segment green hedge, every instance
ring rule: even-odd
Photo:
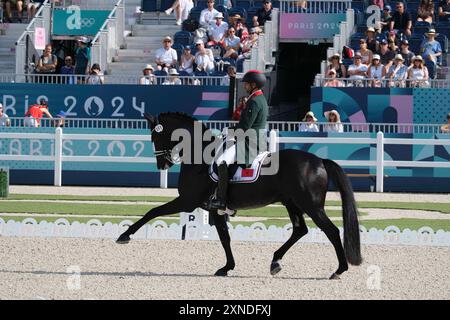
[[[9,186],[8,175],[8,171],[6,171],[2,169],[0,169],[0,198],[7,198],[8,196]]]

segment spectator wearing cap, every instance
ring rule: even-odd
[[[448,113],[446,119],[447,117],[447,123],[441,126],[441,132],[444,133],[450,133],[450,113]]]
[[[78,46],[75,52],[75,63],[74,74],[77,75],[86,75],[89,73],[90,69],[91,52],[89,47],[88,46],[89,41],[86,37],[82,37],[77,40],[77,42]],[[79,83],[84,82],[84,78],[80,77],[78,80]]]
[[[176,19],[176,25],[181,25],[183,21],[187,19],[189,15],[190,11],[193,7],[193,1],[191,0],[175,0],[171,7],[164,11],[168,15],[169,15],[174,11],[175,11]]]
[[[104,79],[102,71],[101,73],[100,65],[96,63],[94,64],[93,64],[89,75],[86,82],[87,82],[87,84],[97,85],[101,85],[104,84]]]
[[[349,79],[361,80],[366,79],[367,76],[368,66],[362,63],[362,56],[357,52],[354,57],[354,61],[352,65],[350,65],[348,69]]]
[[[411,37],[412,20],[410,12],[406,10],[403,2],[401,1],[397,1],[396,4],[396,10],[393,15],[390,24],[390,31],[395,30],[400,33],[402,33],[409,37],[410,35]]]
[[[398,49],[398,53],[402,55],[404,59],[404,64],[409,67],[412,65],[412,58],[414,57],[414,53],[409,50],[409,42],[407,39],[403,39],[401,43],[401,47],[399,51]]]
[[[441,0],[439,3],[438,11],[439,21],[446,22],[450,22],[450,0]]]
[[[66,114],[65,112],[61,110],[56,116],[55,119],[56,117],[54,124],[55,127],[64,127],[65,123]]]
[[[344,87],[344,83],[336,78],[336,76],[337,74],[335,69],[332,68],[328,70],[326,76],[327,79],[324,84],[324,87]]]
[[[10,126],[10,120],[8,116],[5,112],[3,108],[3,106],[0,102],[0,127],[9,126]]]
[[[388,46],[388,43],[386,39],[382,39],[380,42],[380,48],[378,52],[377,53],[380,57],[380,61],[385,67],[386,71],[388,71],[392,64],[395,56],[395,52],[391,51]]]
[[[171,68],[168,73],[169,75],[169,77],[161,84],[166,85],[181,85],[182,83],[180,79],[179,78],[179,74],[175,68]]]
[[[368,65],[371,63],[373,54],[371,50],[367,48],[367,43],[365,39],[363,38],[362,37],[359,41],[360,46],[359,53],[361,55],[362,59],[362,63]]]
[[[183,71],[189,73],[187,74],[191,74],[193,73],[195,58],[191,53],[191,47],[187,45],[184,49],[183,53],[180,58],[180,62],[179,71]]]
[[[328,123],[324,125],[323,131],[326,132],[332,132],[341,133],[345,130],[343,130],[343,126],[341,122],[340,115],[336,110],[330,110],[332,111],[328,111],[324,112],[324,115],[327,120]]]
[[[215,17],[215,23],[210,25],[208,32],[209,36],[209,40],[207,44],[208,46],[212,46],[219,45],[223,46],[223,42],[226,35],[228,29],[228,25],[227,23],[223,21],[224,17],[222,13],[220,11]]]
[[[25,126],[34,127],[40,127],[41,125],[41,120],[45,114],[48,118],[53,119],[53,118],[48,109],[48,105],[46,100],[45,99],[41,99],[39,103],[40,104],[37,104],[31,105],[25,114],[24,124]]]
[[[308,111],[305,116],[302,120],[302,122],[300,126],[299,127],[299,131],[302,132],[319,132],[319,128],[317,124],[316,123],[318,120],[312,111]]]
[[[417,21],[422,21],[430,23],[430,24],[433,23],[434,17],[434,5],[433,0],[421,0],[418,7],[417,14]]]
[[[428,87],[429,85],[429,81],[428,83],[429,76],[427,67],[424,65],[422,56],[418,55],[412,58],[412,65],[408,70],[408,80],[410,80],[410,86],[413,87]]]
[[[74,74],[75,69],[73,65],[73,60],[71,56],[66,56],[64,60],[65,64],[62,68],[61,66],[60,73],[62,75],[64,75],[61,82],[67,84],[74,84],[75,82],[75,80],[73,76],[69,76]]]
[[[214,7],[215,2],[213,1],[215,0],[208,0],[207,3],[207,8],[201,11],[199,22],[200,26],[206,29],[208,29],[210,25],[214,24],[215,20],[214,21],[215,16],[219,13]]]
[[[204,71],[207,73],[214,71],[214,57],[211,49],[207,48],[205,48],[204,43],[200,40],[198,40],[195,44],[197,48],[197,52],[195,56],[195,64],[197,65],[196,70],[199,71]]]
[[[380,61],[380,57],[378,54],[374,54],[372,58],[372,61],[368,69],[367,75],[369,79],[373,79],[370,84],[373,87],[381,87],[386,74],[386,70],[383,64],[382,65]]]
[[[337,72],[336,73],[337,78],[346,78],[347,76],[347,72],[346,68],[342,62],[339,53],[336,53],[332,55],[328,60],[330,63],[328,66],[327,70],[333,69]]]
[[[379,48],[379,44],[377,40],[376,39],[376,32],[374,28],[369,26],[365,33],[366,34],[366,38],[365,39],[367,44],[367,48],[372,51],[372,53],[376,52]]]
[[[237,59],[241,45],[240,38],[235,35],[236,32],[233,26],[228,29],[228,33],[227,36],[224,40],[224,46],[225,52],[223,56],[223,58],[228,58]]]
[[[435,40],[435,38],[438,34],[436,33],[435,29],[430,29],[429,31],[425,33],[427,39],[424,39],[421,44],[420,51],[420,52],[422,56],[425,60],[428,60],[433,62],[434,66],[436,65],[438,61],[438,57],[442,55],[442,50],[441,46],[439,42]]]
[[[387,73],[386,78],[390,79],[389,84],[390,87],[406,87],[406,83],[408,68],[404,64],[404,59],[401,54],[396,54],[395,57],[393,65],[390,67],[388,72]]]
[[[147,64],[143,70],[143,76],[140,78],[139,83],[142,85],[151,85],[156,84],[156,80],[154,75],[153,74],[154,69],[151,64]]]
[[[390,27],[390,24],[392,20],[392,9],[390,5],[385,5],[381,14],[381,18],[378,24],[377,28],[383,32],[383,33],[388,31]]]
[[[175,68],[178,60],[177,52],[172,47],[173,42],[171,37],[167,36],[163,39],[163,47],[157,50],[155,54],[155,62],[157,66],[157,70],[163,70],[163,68],[166,72],[171,68]]]
[[[272,19],[272,4],[270,0],[264,0],[262,8],[257,9],[255,15],[252,20],[253,20],[253,25],[256,29],[258,33],[263,31],[263,28],[266,21],[271,21]]]

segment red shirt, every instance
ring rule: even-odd
[[[31,116],[36,119],[36,120],[40,125],[40,121],[43,116],[43,111],[40,109],[45,107],[42,106],[37,104],[29,107],[28,111],[26,112],[25,116]]]

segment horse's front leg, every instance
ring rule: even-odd
[[[221,242],[226,254],[227,261],[225,266],[216,271],[215,276],[227,276],[229,270],[233,270],[235,266],[233,255],[231,249],[230,240],[230,236],[228,231],[228,227],[226,221],[226,215],[218,215],[217,212],[214,212],[214,222]]]
[[[127,244],[130,240],[130,236],[136,232],[145,224],[151,220],[157,217],[162,216],[173,214],[185,211],[189,212],[194,210],[196,208],[191,208],[192,204],[193,203],[186,205],[181,197],[179,197],[163,205],[153,208],[146,213],[145,216],[132,225],[117,239],[116,243],[121,244]]]

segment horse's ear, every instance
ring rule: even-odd
[[[156,122],[156,118],[150,114],[146,113],[144,113],[144,118],[148,121],[151,126],[154,126]]]

